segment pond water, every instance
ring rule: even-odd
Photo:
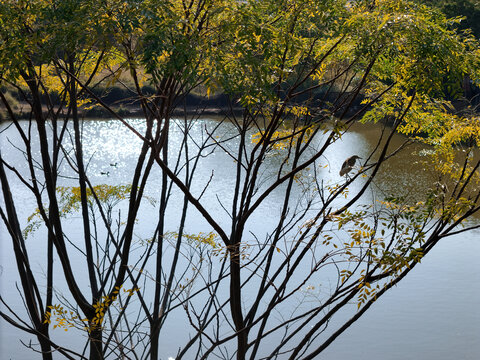
[[[420,359],[427,360],[480,359],[480,260],[480,231],[476,230],[445,239],[398,285],[378,300],[363,317],[353,325],[322,354],[321,359],[345,360],[349,359],[364,360],[380,359],[389,360]],[[88,172],[93,183],[126,184],[130,182],[132,167],[139,152],[140,142],[120,122],[113,120],[85,121],[83,128],[85,158],[89,159]],[[429,182],[430,173],[424,169],[418,155],[422,147],[413,145],[385,163],[367,198],[382,198],[392,190],[413,198],[423,194]],[[225,153],[215,153],[201,162],[196,174],[198,187],[192,189],[193,194],[200,194],[215,170],[215,179],[202,197],[205,206],[219,223],[227,224],[229,219],[218,203],[217,198],[228,199],[235,180],[232,176],[235,164]],[[334,182],[344,158],[355,154],[367,154],[376,143],[380,128],[374,125],[356,125],[324,155],[329,166],[323,177]],[[15,311],[22,312],[21,299],[15,287],[17,279],[9,236],[2,222],[1,227],[1,293]],[[22,360],[40,358],[22,345],[21,341],[28,343],[29,337],[11,327],[2,320],[0,324],[0,359]],[[2,155],[20,171],[25,174],[23,154],[11,146],[20,144],[13,128],[4,122],[1,126],[1,145]],[[278,192],[269,197],[248,227],[259,234],[265,226],[275,222],[283,193]],[[17,209],[24,222],[36,207],[30,194],[20,182],[12,178],[11,187],[17,201]],[[178,345],[174,339],[183,337],[183,323],[173,321],[168,328],[168,339],[162,342],[161,347],[165,359],[176,353]],[[143,207],[139,216],[144,234],[151,233],[155,224],[152,208]],[[188,232],[208,231],[205,222],[192,210],[189,214]],[[194,136],[200,137],[204,128],[216,126],[217,118],[199,119],[192,129]],[[44,254],[44,245],[35,238],[43,236],[40,228],[29,243],[36,254]],[[64,161],[62,168],[64,177],[60,184],[65,186],[76,186],[75,182],[68,177],[73,175]],[[182,136],[180,129],[172,128],[171,141],[174,147],[180,143]],[[159,192],[154,180],[147,188],[148,195],[153,197]],[[43,272],[42,256],[32,261],[39,274]],[[58,339],[74,345],[75,339],[67,334],[59,334]],[[181,208],[181,201],[172,201],[172,214]],[[141,129],[143,121],[132,119],[131,123]],[[402,142],[402,137],[396,136],[394,146]],[[222,135],[227,137],[230,131],[227,125]],[[70,221],[73,229],[78,218]],[[73,264],[81,268],[84,263]],[[151,177],[158,177],[158,172]]]

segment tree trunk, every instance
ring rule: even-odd
[[[239,247],[240,243],[236,242],[232,247],[230,254],[230,305],[232,316],[237,334],[237,360],[244,360],[247,349],[247,333],[244,329],[244,323],[241,302],[241,287],[240,264],[240,249]]]
[[[90,351],[89,360],[104,360],[103,351],[102,330],[100,326],[95,324],[96,325],[92,325],[93,329],[90,333]]]
[[[49,336],[48,332],[48,328],[46,331],[41,331],[42,335],[36,337],[38,338],[42,354],[42,359],[45,360],[53,360],[52,353],[52,349],[49,341],[48,340]]]

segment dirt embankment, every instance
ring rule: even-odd
[[[221,93],[209,97],[195,94],[189,94],[177,100],[174,107],[173,115],[177,116],[197,114],[202,115],[221,115],[233,112],[240,113],[244,110],[237,100]],[[117,114],[124,117],[142,117],[143,113],[136,93],[124,87],[113,86],[108,88],[97,88],[93,90],[94,94],[100,98],[103,102]],[[336,103],[350,104],[345,116],[351,116],[362,108],[361,102],[363,98],[359,96],[351,103],[344,98],[351,97],[352,93],[345,93],[339,97],[339,93],[333,92],[327,94],[322,92],[314,94],[306,94],[294,102],[298,104],[304,104],[308,102],[311,107],[322,109]],[[30,107],[27,101],[22,101],[20,95],[12,89],[0,88],[11,108],[17,118],[30,118]],[[470,100],[464,98],[452,101],[456,113],[469,112],[480,113],[480,89],[475,88],[475,93],[470,94]],[[82,106],[80,113],[83,118],[111,118],[112,114],[106,108],[92,101]],[[9,120],[10,116],[4,104],[0,100],[0,120]],[[54,109],[58,111],[61,101],[57,94],[52,94],[48,101],[54,104]],[[141,89],[145,96],[153,100],[154,90],[151,86],[145,86]],[[336,115],[344,112],[344,107],[340,106]],[[49,111],[44,105],[44,112]],[[47,103],[46,97],[43,102]]]

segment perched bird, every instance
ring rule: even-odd
[[[342,177],[346,175],[352,170],[355,165],[357,159],[361,159],[359,156],[355,155],[346,159],[342,165],[341,169],[339,173]]]

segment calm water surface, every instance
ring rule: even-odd
[[[383,359],[388,360],[423,359],[427,360],[480,359],[480,231],[473,231],[462,235],[445,239],[395,288],[379,299],[366,314],[327,349],[320,359],[346,360],[350,359],[365,360]],[[90,160],[88,171],[93,183],[125,184],[130,182],[131,168],[140,150],[140,142],[116,120],[103,121],[89,121],[84,124],[85,157]],[[422,148],[417,145],[407,149],[386,163],[367,197],[380,199],[394,190],[412,197],[423,195],[428,183],[428,172],[423,169],[418,153]],[[215,195],[229,199],[234,180],[231,175],[235,165],[229,157],[220,152],[203,160],[196,176],[198,187],[193,189],[193,193],[200,193],[215,168],[215,178],[222,181],[214,181],[202,199],[207,208],[219,222],[228,223],[228,217],[218,206]],[[345,158],[354,154],[365,155],[375,144],[379,131],[378,127],[358,125],[333,146],[326,156],[328,167],[323,177],[335,182],[341,164]],[[22,311],[20,298],[15,289],[16,276],[9,236],[2,222],[1,228],[1,262],[2,266],[0,278],[2,295],[13,304],[14,310]],[[29,337],[0,321],[0,358],[24,360],[36,358],[32,352],[24,348],[19,339],[28,342]],[[13,150],[11,144],[17,144],[19,140],[13,129],[4,124],[2,128],[1,141],[2,155],[17,166],[20,171],[25,173],[23,154]],[[271,209],[278,209],[283,197],[278,193],[270,197],[250,225],[252,231],[261,232],[266,223],[274,223],[277,214]],[[30,195],[21,184],[12,178],[12,189],[17,199],[17,208],[24,222],[36,207]],[[189,213],[188,232],[205,231],[206,225],[193,210]],[[145,206],[139,217],[144,225],[141,230],[146,234],[152,231],[154,222],[149,220],[153,212]],[[182,338],[185,327],[179,321],[170,323],[168,330],[169,338]],[[170,340],[161,343],[166,358],[174,354],[181,343]],[[204,126],[213,127],[217,119],[201,119],[191,131],[199,137]],[[64,163],[63,174],[68,176],[61,180],[63,186],[76,186],[75,182],[67,177],[72,173]],[[35,253],[45,254],[43,245],[33,239],[29,243]],[[181,132],[173,127],[171,140],[174,146],[181,141]],[[58,342],[66,341],[71,344],[74,339],[66,334],[58,334]],[[33,260],[34,266],[40,275],[43,270],[41,259]],[[158,186],[151,184],[148,189],[149,196],[158,195]],[[133,125],[142,128],[141,120],[131,120]],[[176,205],[180,209],[181,201],[172,201],[173,213]],[[398,146],[402,139],[399,135],[395,140]],[[42,237],[42,230],[38,230],[36,237]],[[224,136],[228,136],[230,130],[227,126]],[[72,219],[72,227],[79,219]],[[115,168],[109,163],[118,163]]]

